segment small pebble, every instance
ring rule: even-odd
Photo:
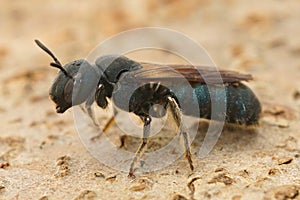
[[[289,158],[286,157],[278,159],[278,165],[289,164],[292,162],[293,158]]]

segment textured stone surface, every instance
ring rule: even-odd
[[[175,0],[153,1],[78,1],[74,2],[60,1],[9,1],[0,0],[0,22],[1,26],[0,49],[0,133],[0,199],[108,199],[193,199],[299,199],[300,171],[300,129],[299,120],[300,102],[299,98],[300,84],[300,22],[299,1],[247,1],[223,0],[219,1],[197,0],[179,1]],[[114,34],[127,29],[144,26],[157,26],[175,29],[188,35],[203,45],[218,66],[252,74],[256,80],[248,84],[263,103],[264,114],[259,128],[255,132],[229,127],[225,129],[213,151],[204,160],[194,157],[195,171],[191,172],[184,157],[174,162],[171,166],[155,172],[140,175],[134,180],[129,179],[125,173],[115,171],[101,164],[85,149],[78,136],[74,127],[72,111],[68,111],[62,115],[56,114],[54,106],[48,97],[48,91],[57,71],[48,66],[50,59],[32,41],[37,38],[45,42],[55,53],[62,63],[79,58],[83,58],[100,42]],[[133,59],[151,61],[153,57],[160,58],[162,62],[173,62],[172,57],[143,53],[131,54]],[[127,138],[124,146],[132,152],[137,146],[136,141]],[[197,151],[204,136],[200,132],[192,146],[193,152]],[[113,134],[121,132],[115,126],[109,130],[118,143],[118,137]],[[157,148],[161,145],[159,140],[149,145]],[[107,115],[104,111],[101,120],[108,120]]]

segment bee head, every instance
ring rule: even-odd
[[[35,40],[36,44],[53,58],[54,62],[50,62],[50,66],[60,69],[56,78],[53,84],[50,89],[49,94],[50,98],[56,105],[56,112],[61,113],[65,112],[69,107],[83,103],[90,95],[92,90],[96,87],[98,74],[96,73],[94,69],[86,60],[82,59],[73,61],[68,63],[63,66],[61,64],[51,51],[44,45],[39,41]]]
[[[84,60],[75,60],[77,61],[70,62],[63,66],[64,71],[62,70],[59,71],[57,76],[55,80],[49,91],[49,95],[51,99],[56,105],[56,109],[57,113],[61,113],[65,112],[68,108],[72,107],[72,97],[75,79],[74,78],[77,74],[80,66],[83,61]]]

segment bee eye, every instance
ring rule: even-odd
[[[73,79],[70,79],[66,84],[64,90],[64,98],[67,103],[72,103],[72,93],[74,85],[74,83]]]

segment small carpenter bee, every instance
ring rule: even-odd
[[[56,105],[56,112],[63,113],[70,107],[84,103],[88,114],[95,124],[96,122],[91,107],[95,101],[99,107],[105,109],[108,105],[108,100],[112,99],[115,105],[121,109],[135,114],[140,117],[144,124],[142,143],[137,150],[130,167],[129,176],[133,176],[135,163],[139,160],[147,145],[152,117],[164,117],[168,108],[171,112],[173,117],[180,131],[180,135],[183,139],[185,148],[185,155],[188,160],[191,170],[194,169],[190,151],[187,129],[181,123],[183,114],[208,119],[212,119],[212,101],[225,104],[226,108],[225,112],[218,114],[224,117],[225,123],[247,126],[257,125],[261,111],[261,106],[259,101],[253,92],[245,85],[240,81],[247,81],[252,80],[252,76],[231,71],[223,70],[219,71],[213,68],[207,67],[194,67],[191,65],[163,65],[150,63],[136,62],[120,55],[110,55],[99,57],[94,64],[89,63],[83,59],[70,62],[63,66],[48,48],[39,41],[35,40],[36,44],[51,56],[55,60],[49,65],[61,69],[50,90],[50,97]],[[179,99],[184,99],[185,103],[195,105],[199,108],[200,113],[195,113],[193,109],[184,110]],[[192,88],[193,95],[196,97],[196,102],[190,100],[190,94],[186,92],[188,90],[185,85],[181,84],[182,79],[186,79]],[[152,109],[156,105],[160,105],[163,109]],[[224,92],[225,96],[212,95]],[[106,127],[113,122],[113,118],[110,119]],[[219,81],[218,77],[222,77],[222,82]],[[172,87],[165,87],[171,83]],[[124,102],[130,102],[125,106]],[[142,86],[136,87],[137,83]],[[209,88],[206,83],[209,82]]]

